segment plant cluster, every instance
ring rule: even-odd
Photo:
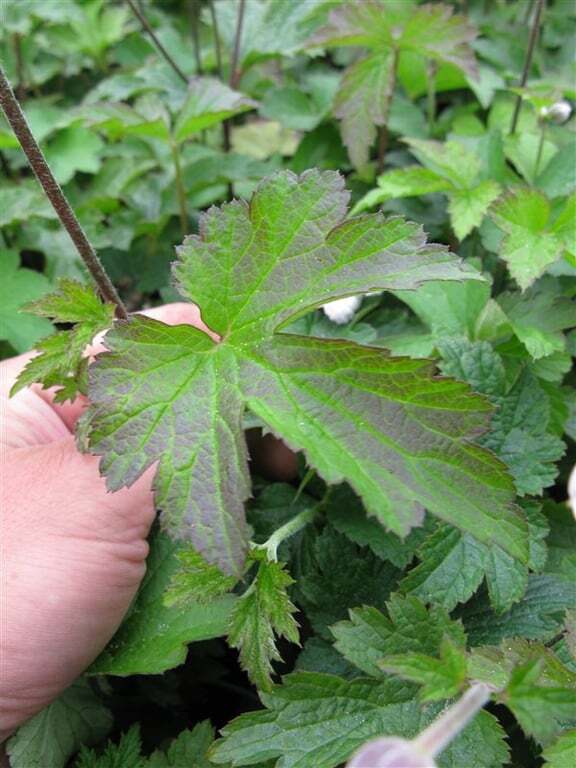
[[[202,0],[157,2],[81,0],[59,3],[7,0],[1,8],[0,60],[54,179],[40,169],[5,81],[0,86],[7,121],[0,123],[1,318],[1,357],[38,348],[13,390],[35,383],[56,388],[59,402],[87,395],[90,404],[77,427],[79,448],[97,455],[111,492],[130,485],[155,463],[156,522],[144,581],[122,627],[81,679],[12,736],[7,746],[12,768],[197,768],[247,766],[259,768],[399,768],[435,764],[441,768],[565,768],[576,761],[576,528],[566,497],[576,438],[576,402],[572,357],[576,350],[576,141],[572,117],[575,12],[566,0],[469,0],[452,5],[414,0]],[[137,310],[175,299],[197,304],[206,330],[151,320]],[[89,365],[85,347],[103,330],[106,351]],[[282,471],[261,456],[284,442]],[[41,183],[30,173],[21,145]]]

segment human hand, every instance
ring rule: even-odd
[[[84,397],[63,405],[54,404],[51,393],[34,386],[9,399],[8,394],[18,374],[30,357],[29,353],[0,363],[0,396],[2,405],[0,527],[0,742],[20,724],[44,707],[80,675],[110,640],[120,624],[143,578],[148,547],[146,539],[155,515],[151,486],[153,467],[133,487],[110,494],[98,469],[98,458],[78,453],[73,434],[74,424],[86,405]],[[171,304],[145,313],[168,324],[189,323],[203,328],[197,308],[189,304]]]

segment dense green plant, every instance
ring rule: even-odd
[[[151,535],[147,574],[120,630],[82,678],[8,741],[12,768],[123,768],[254,765],[258,768],[336,768],[374,738],[445,767],[572,766],[576,752],[574,581],[576,574],[576,527],[565,500],[576,435],[573,357],[576,345],[576,142],[571,114],[574,10],[566,1],[469,0],[452,5],[411,0],[221,0],[187,3],[74,0],[65,4],[12,0],[1,7],[0,60],[55,179],[47,197],[29,172],[19,144],[31,155],[2,85],[2,103],[11,124],[0,123],[2,262],[2,356],[38,347],[14,390],[35,382],[58,389],[58,401],[88,395],[90,406],[77,427],[81,449],[97,454],[111,491],[132,483],[155,461],[158,520]],[[208,332],[126,313],[173,299],[197,303]],[[281,477],[260,459],[273,442],[268,432],[292,449]],[[94,336],[107,328],[104,353],[90,366],[83,351]],[[333,300],[351,301],[340,325],[331,321],[321,308]],[[452,731],[441,714],[449,703],[457,720]]]

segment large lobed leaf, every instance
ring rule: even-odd
[[[242,422],[245,404],[293,448],[304,451],[310,463],[329,484],[347,480],[363,500],[369,513],[400,536],[421,521],[424,507],[487,543],[496,542],[520,561],[527,555],[525,522],[512,504],[513,486],[503,463],[469,441],[486,428],[490,405],[459,382],[436,377],[430,362],[390,358],[385,351],[345,341],[301,337],[276,332],[290,321],[329,300],[361,292],[385,289],[409,290],[428,280],[481,278],[441,246],[427,245],[421,228],[400,218],[385,219],[381,213],[343,221],[348,197],[338,173],[310,171],[298,177],[289,172],[281,172],[262,182],[249,203],[237,202],[210,211],[202,218],[199,235],[186,238],[174,270],[180,293],[200,305],[203,320],[220,341],[190,326],[168,326],[140,315],[118,326],[105,337],[109,353],[100,355],[91,372],[91,450],[98,454],[111,491],[132,483],[156,461],[156,503],[163,511],[164,527],[179,538],[189,538],[208,561],[230,574],[242,571],[248,535],[242,506],[250,491]]]

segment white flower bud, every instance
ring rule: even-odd
[[[398,737],[389,737],[376,739],[365,744],[359,749],[347,764],[347,768],[437,768],[433,758],[417,747],[414,743]]]
[[[547,109],[546,113],[543,117],[556,124],[560,125],[566,122],[570,117],[572,113],[572,105],[566,100],[560,100]]]
[[[351,320],[362,301],[362,296],[353,296],[336,300],[323,305],[323,310],[329,319],[338,324],[345,324]]]

